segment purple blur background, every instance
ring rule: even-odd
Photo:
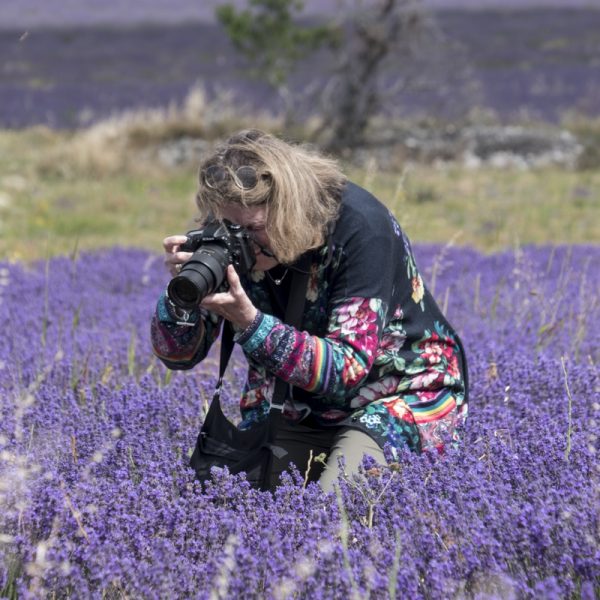
[[[0,127],[16,128],[39,123],[55,127],[77,127],[126,109],[162,106],[183,100],[193,84],[202,83],[210,99],[228,89],[250,109],[274,108],[276,99],[267,87],[249,79],[221,28],[214,22],[214,9],[222,0],[141,0],[135,3],[122,0],[24,0],[0,3]],[[449,69],[467,66],[477,91],[467,92],[462,79],[444,89],[445,102],[440,102],[440,94],[405,94],[391,99],[395,107],[408,116],[418,107],[435,116],[448,115],[448,105],[460,98],[463,105],[491,110],[506,121],[525,114],[544,121],[558,122],[568,110],[595,117],[600,110],[600,0],[425,0],[446,38],[457,45],[448,54]],[[319,74],[327,63],[318,57],[305,63],[292,81],[301,90],[307,74]],[[307,0],[306,14],[326,16],[336,12],[336,0]]]

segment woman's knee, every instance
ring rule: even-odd
[[[367,434],[356,429],[344,428],[336,437],[330,451],[324,471],[319,479],[319,483],[325,492],[333,491],[334,485],[342,474],[350,476],[357,473],[365,455],[371,456],[378,463],[382,465],[387,464],[383,451],[375,441]],[[343,456],[343,474],[340,470],[339,460]]]

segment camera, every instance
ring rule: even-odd
[[[169,299],[180,308],[189,310],[197,307],[204,297],[211,293],[226,290],[228,286],[226,275],[227,266],[232,263],[239,274],[243,275],[251,270],[256,260],[249,232],[242,227],[226,220],[221,222],[211,218],[202,229],[189,231],[186,242],[180,246],[180,251],[193,252],[192,256],[183,266],[179,274],[169,282],[167,292]]]

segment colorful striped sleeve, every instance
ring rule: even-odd
[[[430,396],[423,402],[419,395],[406,395],[406,401],[413,415],[416,424],[418,425],[439,420],[455,409],[457,403],[453,390],[444,389],[434,392],[425,392],[420,395],[426,394]]]
[[[327,334],[323,337],[314,336],[285,324],[272,315],[263,315],[260,323],[249,337],[238,339],[246,353],[277,376],[293,385],[328,399],[337,406],[347,404],[353,390],[358,388],[365,379],[372,367],[385,319],[385,308],[381,300],[355,297],[337,303],[332,309]]]
[[[205,358],[214,340],[218,335],[220,322],[219,318],[206,312],[195,311],[187,316],[187,322],[177,317],[169,306],[164,292],[158,300],[155,313],[151,323],[151,341],[155,355],[169,368],[174,370],[189,369]]]

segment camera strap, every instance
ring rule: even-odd
[[[301,270],[293,270],[290,291],[284,319],[284,322],[296,328],[300,328],[306,297],[306,293],[309,275],[310,272],[308,268],[310,254],[305,254],[298,260]],[[276,378],[274,391],[270,411],[277,410],[283,411],[283,407],[287,393],[289,389],[289,384],[280,378]]]
[[[299,269],[292,272],[292,278],[289,296],[285,313],[284,322],[296,328],[300,328],[305,303],[309,274],[310,252],[300,258],[298,262]],[[219,400],[223,377],[232,352],[234,344],[233,340],[234,334],[230,321],[224,321],[221,339],[219,377],[212,401]],[[290,385],[280,378],[276,378],[270,411],[270,418],[277,412],[282,412],[288,390]]]

